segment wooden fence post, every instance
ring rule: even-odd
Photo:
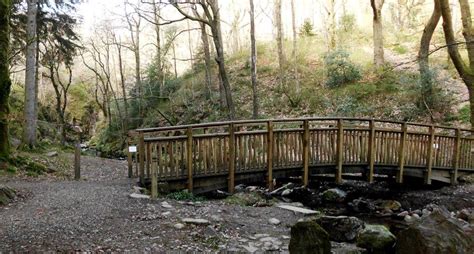
[[[309,135],[310,137],[309,128],[309,122],[308,120],[304,120],[303,129],[304,127],[303,140],[303,182],[304,186],[308,186],[309,180]]]
[[[146,145],[146,155],[145,159],[146,163],[146,174],[148,178],[150,178],[151,172],[151,154],[151,145],[152,144],[148,143]]]
[[[142,131],[139,136],[139,173],[140,183],[141,183],[143,187],[145,183],[145,147],[144,134]]]
[[[187,140],[186,149],[187,147],[186,154],[187,167],[188,179],[188,188],[189,192],[193,193],[193,137],[192,128],[188,126],[187,131]]]
[[[427,168],[425,174],[425,184],[431,184],[432,167],[433,161],[433,154],[434,144],[435,134],[435,130],[433,125],[432,124],[429,128],[429,139],[427,153]]]
[[[234,124],[230,122],[229,127],[229,162],[228,160],[229,166],[229,171],[228,188],[228,192],[232,194],[234,192],[235,180],[235,156],[236,158],[235,151],[235,135]]]
[[[370,128],[369,134],[369,138],[368,157],[369,170],[368,179],[369,183],[372,183],[374,180],[374,174],[375,154],[375,121],[372,119],[369,124],[369,130]]]
[[[81,176],[80,170],[81,158],[81,147],[79,142],[77,142],[75,146],[75,158],[74,169],[75,175],[74,179],[76,180],[80,180]]]
[[[133,177],[133,162],[132,153],[131,153],[129,148],[131,144],[131,140],[130,136],[128,137],[127,138],[127,155],[128,173],[128,177],[131,178]]]
[[[402,130],[400,143],[399,152],[399,166],[397,174],[397,183],[403,183],[403,176],[405,161],[405,150],[407,135],[407,123],[403,123],[402,126]]]
[[[342,119],[338,119],[337,125],[338,129],[337,136],[337,160],[336,179],[336,183],[338,183],[338,184],[342,183],[342,179],[343,161],[343,136],[344,132],[343,125],[343,121]]]
[[[273,125],[272,121],[268,121],[267,124],[267,133],[268,131],[267,140],[267,185],[269,190],[273,190],[273,150],[274,142],[273,129]]]
[[[153,144],[150,148],[151,148],[150,155],[151,155],[148,159],[150,160],[151,172],[151,197],[152,199],[156,199],[158,195],[158,178],[157,173],[158,161],[155,165],[155,163],[153,163],[152,155],[154,154],[153,151],[153,146],[154,148]],[[157,147],[159,148],[160,146],[158,145]],[[159,151],[155,151],[158,152],[159,155]]]
[[[457,182],[458,173],[460,156],[461,144],[461,131],[460,129],[456,129],[455,135],[456,135],[455,143],[454,143],[453,162],[453,169],[451,173],[451,184],[455,185]]]

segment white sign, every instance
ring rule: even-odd
[[[130,153],[136,153],[137,151],[137,146],[129,146],[128,150],[129,150]]]

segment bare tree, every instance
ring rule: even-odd
[[[282,4],[281,0],[275,0],[274,4],[275,20],[276,37],[279,67],[280,81],[280,85],[283,85],[284,83],[285,76],[284,72],[284,68],[286,63],[286,59],[283,47],[283,36],[282,13],[281,15]]]
[[[235,110],[230,83],[227,74],[222,34],[221,29],[221,20],[218,0],[197,0],[195,1],[171,1],[171,4],[185,17],[191,20],[206,24],[211,30],[213,40],[217,55],[216,58],[219,70],[219,75],[221,79],[225,94],[228,113],[228,118],[232,120],[236,118]],[[188,13],[182,8],[181,4],[187,4],[194,8],[200,6],[204,14],[203,18]]]
[[[256,119],[258,118],[259,112],[258,91],[257,88],[258,83],[257,82],[257,53],[255,33],[255,15],[254,4],[253,0],[249,0],[250,6],[250,24],[251,28],[250,28],[251,50],[251,78],[252,82],[253,102],[253,118]]]
[[[127,96],[125,80],[125,76],[123,60],[122,51],[123,53],[123,46],[121,43],[120,39],[118,39],[116,35],[113,36],[114,40],[114,43],[116,47],[118,56],[119,71],[120,79],[120,85],[121,87],[124,104],[124,117],[125,117],[123,122],[124,124],[124,132],[128,132],[129,128],[129,120],[128,111],[129,113],[128,104],[128,100]]]
[[[300,88],[298,75],[297,62],[297,36],[296,17],[295,4],[295,0],[291,0],[291,4],[292,22],[293,42],[292,57],[294,62],[293,67],[294,65],[294,71],[295,81],[296,91],[298,95],[300,92]]]
[[[383,65],[384,63],[383,35],[382,14],[382,9],[384,2],[384,0],[371,0],[371,5],[373,12],[373,33],[374,55],[374,62],[375,66],[379,67]]]
[[[25,82],[25,101],[24,114],[25,124],[23,130],[23,140],[24,144],[31,148],[35,146],[37,137],[36,133],[37,127],[37,82],[36,84],[38,63],[37,62],[38,51],[37,36],[37,22],[38,0],[28,0],[27,3],[27,38],[26,59]]]
[[[474,128],[474,54],[474,32],[472,28],[472,21],[469,0],[459,0],[461,12],[462,25],[463,29],[462,33],[467,47],[468,62],[466,63],[461,56],[458,45],[460,44],[456,41],[455,34],[453,27],[453,22],[449,0],[439,0],[440,4],[441,13],[443,20],[443,28],[449,55],[455,67],[465,84],[469,92],[469,98],[471,114],[470,116],[471,128]]]

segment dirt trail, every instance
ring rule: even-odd
[[[289,227],[302,217],[275,207],[244,207],[226,204],[221,201],[206,201],[202,203],[189,203],[166,200],[170,207],[162,204],[163,200],[154,201],[139,199],[133,199],[129,197],[135,181],[126,178],[126,162],[88,157],[84,157],[82,166],[83,182],[43,179],[0,179],[0,184],[5,184],[18,190],[26,197],[5,207],[0,207],[0,252],[21,251],[97,251],[101,250],[124,251],[144,251],[165,252],[171,250],[210,252],[221,250],[243,250],[242,246],[250,246],[248,242],[252,241],[263,246],[264,242],[258,240],[264,238],[280,244],[273,247],[285,252],[289,241]],[[181,230],[174,227],[186,217],[208,219],[210,225],[186,225]],[[268,222],[268,218],[276,218],[283,222],[277,226]]]

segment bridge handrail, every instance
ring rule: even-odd
[[[306,118],[284,118],[248,120],[240,120],[228,121],[214,122],[194,124],[183,125],[169,126],[150,128],[143,128],[135,130],[138,133],[147,133],[168,131],[179,130],[184,130],[190,128],[194,129],[201,128],[220,127],[227,126],[231,124],[237,125],[252,124],[262,124],[270,122],[275,123],[288,123],[293,122],[316,121],[336,121],[340,120],[345,121],[364,122],[368,122],[374,121],[375,123],[379,123],[396,124],[400,125],[407,124],[408,126],[427,127],[433,127],[437,129],[458,130],[471,133],[474,131],[471,129],[454,127],[452,126],[448,126],[432,124],[428,124],[412,122],[367,118],[341,117],[310,117]]]

